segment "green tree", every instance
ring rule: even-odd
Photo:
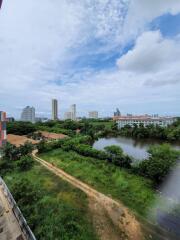
[[[31,156],[29,155],[24,155],[26,156],[22,156],[16,163],[16,165],[20,171],[26,171],[32,168],[34,162]]]
[[[122,148],[118,146],[114,145],[110,146],[108,146],[104,148],[107,153],[108,153],[110,161],[112,161],[112,163],[116,165],[121,167],[130,168],[131,166],[132,160],[129,156],[125,155],[124,154]]]
[[[139,165],[139,173],[151,179],[156,183],[159,183],[163,181],[163,180],[168,174],[171,170],[177,163],[178,160],[180,156],[180,152],[171,148],[168,144],[165,144],[161,145],[151,146],[148,151],[149,155],[149,159],[142,161]]]
[[[20,146],[18,149],[21,156],[24,156],[30,154],[34,148],[35,147],[31,144],[33,143],[27,142],[25,144]]]
[[[30,122],[21,122],[15,121],[17,122],[11,122],[7,124],[7,133],[10,134],[22,135],[26,135],[30,133],[35,132],[37,130],[35,124],[33,124]]]
[[[9,143],[7,143],[5,147],[3,149],[3,154],[5,159],[12,160],[10,161],[16,160],[18,159],[20,155],[19,150],[17,147]]]

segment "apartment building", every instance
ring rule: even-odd
[[[35,108],[33,107],[28,106],[26,107],[22,110],[21,117],[21,121],[28,122],[36,123],[35,122]]]
[[[117,122],[118,126],[119,129],[125,127],[123,126],[128,125],[132,127],[133,127],[135,123],[137,126],[142,125],[145,127],[149,125],[158,125],[162,127],[166,127],[174,122],[176,118],[172,117],[154,117],[148,116],[144,115],[146,116],[126,116],[114,117],[113,119]]]
[[[52,120],[58,120],[58,100],[56,99],[52,99]]]

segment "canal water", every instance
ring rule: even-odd
[[[142,140],[144,141],[136,140],[131,138],[121,137],[114,137],[112,138],[101,138],[95,142],[93,146],[95,149],[102,150],[107,146],[114,145],[120,146],[126,154],[127,154],[135,159],[142,160],[148,158],[148,154],[147,151],[150,145],[160,144],[165,143],[161,141],[147,140]],[[176,149],[179,150],[180,150],[180,144],[174,143],[172,144],[171,142],[171,146]]]

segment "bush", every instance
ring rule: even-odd
[[[163,180],[168,174],[171,170],[177,163],[178,160],[180,156],[180,152],[171,148],[168,144],[165,144],[161,145],[151,146],[148,151],[148,152],[150,155],[149,159],[141,162],[138,167],[139,171],[140,174],[145,176],[151,179],[156,183],[159,183],[163,181]]]
[[[32,168],[34,162],[31,156],[29,155],[25,155],[27,156],[22,156],[16,163],[16,165],[20,171],[26,171]]]

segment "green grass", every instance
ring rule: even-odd
[[[94,126],[102,125],[106,125],[104,126],[108,129],[112,129],[111,128],[114,122],[113,121],[109,121],[105,122],[107,121],[103,122],[97,122],[91,121],[93,122],[89,122]]]
[[[145,216],[147,211],[149,207],[151,207],[155,199],[155,193],[151,186],[151,182],[141,177],[132,174],[127,171],[107,163],[106,162],[91,158],[82,156],[74,152],[65,152],[61,149],[57,149],[50,152],[46,153],[40,155],[40,157],[54,164],[64,170],[68,173],[89,184],[98,190],[119,200],[129,207],[137,213],[141,215]]]
[[[16,199],[18,204],[35,235],[37,239],[48,240],[52,239],[57,240],[82,240],[86,239],[89,240],[93,240],[97,239],[94,232],[91,215],[88,209],[88,201],[86,195],[81,191],[75,188],[69,184],[42,167],[38,164],[35,164],[33,168],[26,172],[16,172],[10,173],[6,175],[5,180],[10,189],[12,190],[14,184],[21,180],[28,179],[33,186],[35,190],[35,194],[39,195],[40,193],[41,198],[37,201],[27,198],[29,202],[23,203],[24,199],[22,198],[20,202],[20,200]]]

